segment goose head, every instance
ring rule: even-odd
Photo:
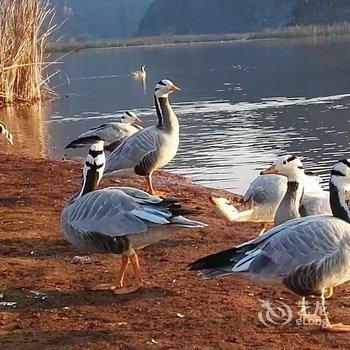
[[[330,203],[333,215],[342,219],[350,223],[350,159],[344,159],[337,162],[333,167],[331,171],[331,175],[329,184],[330,194]]]
[[[141,124],[142,122],[133,111],[127,111],[125,112],[124,112],[120,119],[120,122],[126,124],[130,124],[134,125],[137,124]]]
[[[13,145],[13,136],[12,134],[3,123],[0,123],[0,134],[3,134],[6,140],[12,145]]]
[[[182,90],[178,87],[171,81],[167,79],[162,79],[164,80],[160,80],[156,85],[155,90],[155,95],[157,98],[168,97],[169,94],[173,92],[180,91]]]
[[[274,164],[270,167],[261,172],[262,175],[267,174],[274,174],[281,175],[287,177],[288,181],[296,181],[301,178],[305,177],[304,167],[300,159],[293,155],[285,155],[277,158]]]
[[[335,186],[339,189],[346,189],[350,190],[350,159],[345,159],[338,161],[333,167],[331,171],[330,183]]]
[[[147,65],[141,65],[141,71],[144,72],[145,72],[145,67],[146,69]]]
[[[101,140],[97,141],[90,147],[88,155],[87,155],[83,171],[83,183],[81,191],[79,196],[82,196],[96,189],[103,176],[104,170],[106,164],[106,160],[104,150],[104,141]]]

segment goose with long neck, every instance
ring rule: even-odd
[[[102,140],[104,141],[104,145],[105,151],[111,152],[115,149],[126,139],[137,132],[143,129],[140,125],[141,121],[133,111],[125,111],[118,121],[100,125],[89,130],[81,134],[75,139],[68,144],[65,149],[82,147],[89,146],[97,141]]]
[[[179,132],[179,122],[170,104],[169,99],[169,94],[174,91],[179,91],[181,90],[174,85],[173,90],[164,92],[164,86],[171,85],[171,81],[163,80],[158,82],[155,89],[154,97],[158,122],[157,126],[158,128],[173,132]]]
[[[277,158],[275,164],[271,167],[261,172],[249,187],[244,196],[239,202],[243,203],[239,212],[232,202],[225,198],[212,197],[211,199],[219,215],[225,217],[228,221],[247,222],[260,222],[262,226],[260,235],[264,233],[269,224],[273,223],[277,225],[294,218],[302,216],[326,214],[330,214],[329,194],[321,188],[319,183],[320,179],[313,173],[304,171],[301,161],[296,157],[289,155],[285,155]]]
[[[151,194],[157,194],[153,187],[152,178],[153,172],[166,166],[175,156],[177,152],[179,144],[179,122],[170,104],[169,95],[172,93],[180,90],[172,81],[165,79],[158,82],[155,88],[154,97],[157,119],[157,124],[142,130],[126,139],[119,147],[108,156],[105,172],[106,175],[113,175],[117,176],[135,174],[145,177],[147,185],[147,191]]]
[[[4,123],[0,122],[0,135],[4,135],[5,139],[12,145],[13,145],[13,135],[8,129]]]
[[[83,171],[83,182],[81,190],[69,200],[63,210],[61,217],[61,228],[70,243],[82,250],[94,253],[105,253],[120,254],[122,258],[121,267],[114,283],[108,284],[100,284],[92,288],[96,290],[111,290],[117,294],[125,294],[134,292],[143,287],[143,280],[141,275],[137,251],[144,247],[157,242],[182,229],[201,228],[206,224],[185,218],[183,215],[195,212],[182,208],[179,200],[171,199],[163,199],[134,188],[126,187],[112,187],[96,190],[102,177],[105,165],[104,146],[102,141],[98,141],[90,147]],[[129,287],[124,286],[124,276],[130,260],[134,271],[134,283]]]
[[[276,212],[274,222],[276,226],[281,224],[289,220],[303,216],[326,214],[331,214],[330,202],[327,193],[323,191],[319,191],[312,193],[305,194],[307,179],[302,162],[299,158],[293,155],[286,155],[278,157],[275,163],[270,167],[262,172],[262,174],[276,174],[287,178],[287,188],[284,196]]]
[[[270,230],[264,235],[227,250],[197,260],[190,265],[192,270],[199,270],[201,275],[206,278],[235,274],[240,274],[248,277],[254,281],[275,284],[282,284],[290,290],[304,298],[310,295],[321,296],[321,315],[310,315],[302,314],[302,316],[319,316],[322,330],[333,332],[350,332],[350,326],[341,324],[331,324],[326,313],[325,298],[333,288],[350,280],[350,212],[349,208],[350,174],[350,160],[340,160],[332,169],[330,181],[330,199],[333,215],[320,215],[297,218],[286,222]]]
[[[286,156],[279,157],[272,166],[262,172],[262,174],[276,174],[284,176],[287,178],[287,190],[276,212],[274,222],[276,226],[281,224],[289,220],[300,217],[300,208],[302,205],[304,192],[305,174],[303,165],[300,159],[293,155],[284,155]]]

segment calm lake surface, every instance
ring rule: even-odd
[[[134,48],[83,51],[65,56],[57,68],[63,71],[50,81],[57,92],[67,97],[43,107],[34,106],[0,112],[0,118],[5,120],[14,133],[16,145],[15,152],[37,156],[70,157],[85,155],[86,150],[65,151],[64,146],[83,131],[114,119],[113,115],[129,109],[134,110],[142,119],[146,127],[156,122],[153,100],[154,83],[163,78],[172,79],[183,90],[171,96],[173,107],[179,118],[181,126],[180,150],[168,169],[184,175],[201,184],[243,193],[261,169],[269,165],[277,155],[290,153],[302,156],[308,168],[318,172],[326,182],[331,166],[339,159],[350,156],[349,134],[350,78],[350,39],[344,38],[335,42],[308,40],[276,40]],[[142,64],[148,64],[148,74],[146,86],[130,77],[130,71],[137,69]]]

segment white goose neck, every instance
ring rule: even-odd
[[[157,97],[155,94],[155,102],[157,113],[158,118],[158,122],[157,127],[162,128],[163,128],[168,131],[175,132],[179,132],[179,123],[177,118],[170,104],[169,100],[168,95],[166,95],[162,97]]]

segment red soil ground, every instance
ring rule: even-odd
[[[0,349],[225,349],[350,349],[350,335],[325,333],[312,326],[304,327],[296,326],[293,322],[286,326],[265,327],[259,322],[257,314],[261,309],[259,299],[270,299],[274,302],[282,301],[292,306],[295,314],[298,298],[283,288],[256,285],[241,277],[229,277],[212,280],[201,280],[193,273],[188,271],[186,265],[197,258],[232,246],[255,236],[258,231],[258,225],[241,223],[231,224],[217,217],[209,201],[210,194],[230,194],[208,188],[197,186],[182,177],[163,172],[155,176],[156,187],[168,191],[171,196],[184,198],[186,206],[204,210],[196,219],[210,224],[207,228],[195,231],[183,231],[170,239],[144,249],[140,254],[143,275],[150,283],[147,287],[131,295],[117,296],[109,292],[94,292],[89,288],[97,283],[108,283],[115,278],[120,258],[110,255],[92,255],[90,261],[73,261],[74,256],[83,254],[69,244],[62,236],[59,225],[60,213],[66,201],[79,187],[81,179],[80,161],[57,161],[24,158],[0,154],[1,169],[0,176],[1,189],[0,202],[0,293],[4,293],[0,301],[16,301],[16,307],[0,306]],[[329,311],[333,322],[350,323],[350,301],[348,284],[335,289],[335,294],[330,301]],[[120,179],[117,183],[143,188],[142,179]],[[104,180],[100,186],[107,186],[116,180]],[[30,291],[39,291],[46,294],[37,296]]]

